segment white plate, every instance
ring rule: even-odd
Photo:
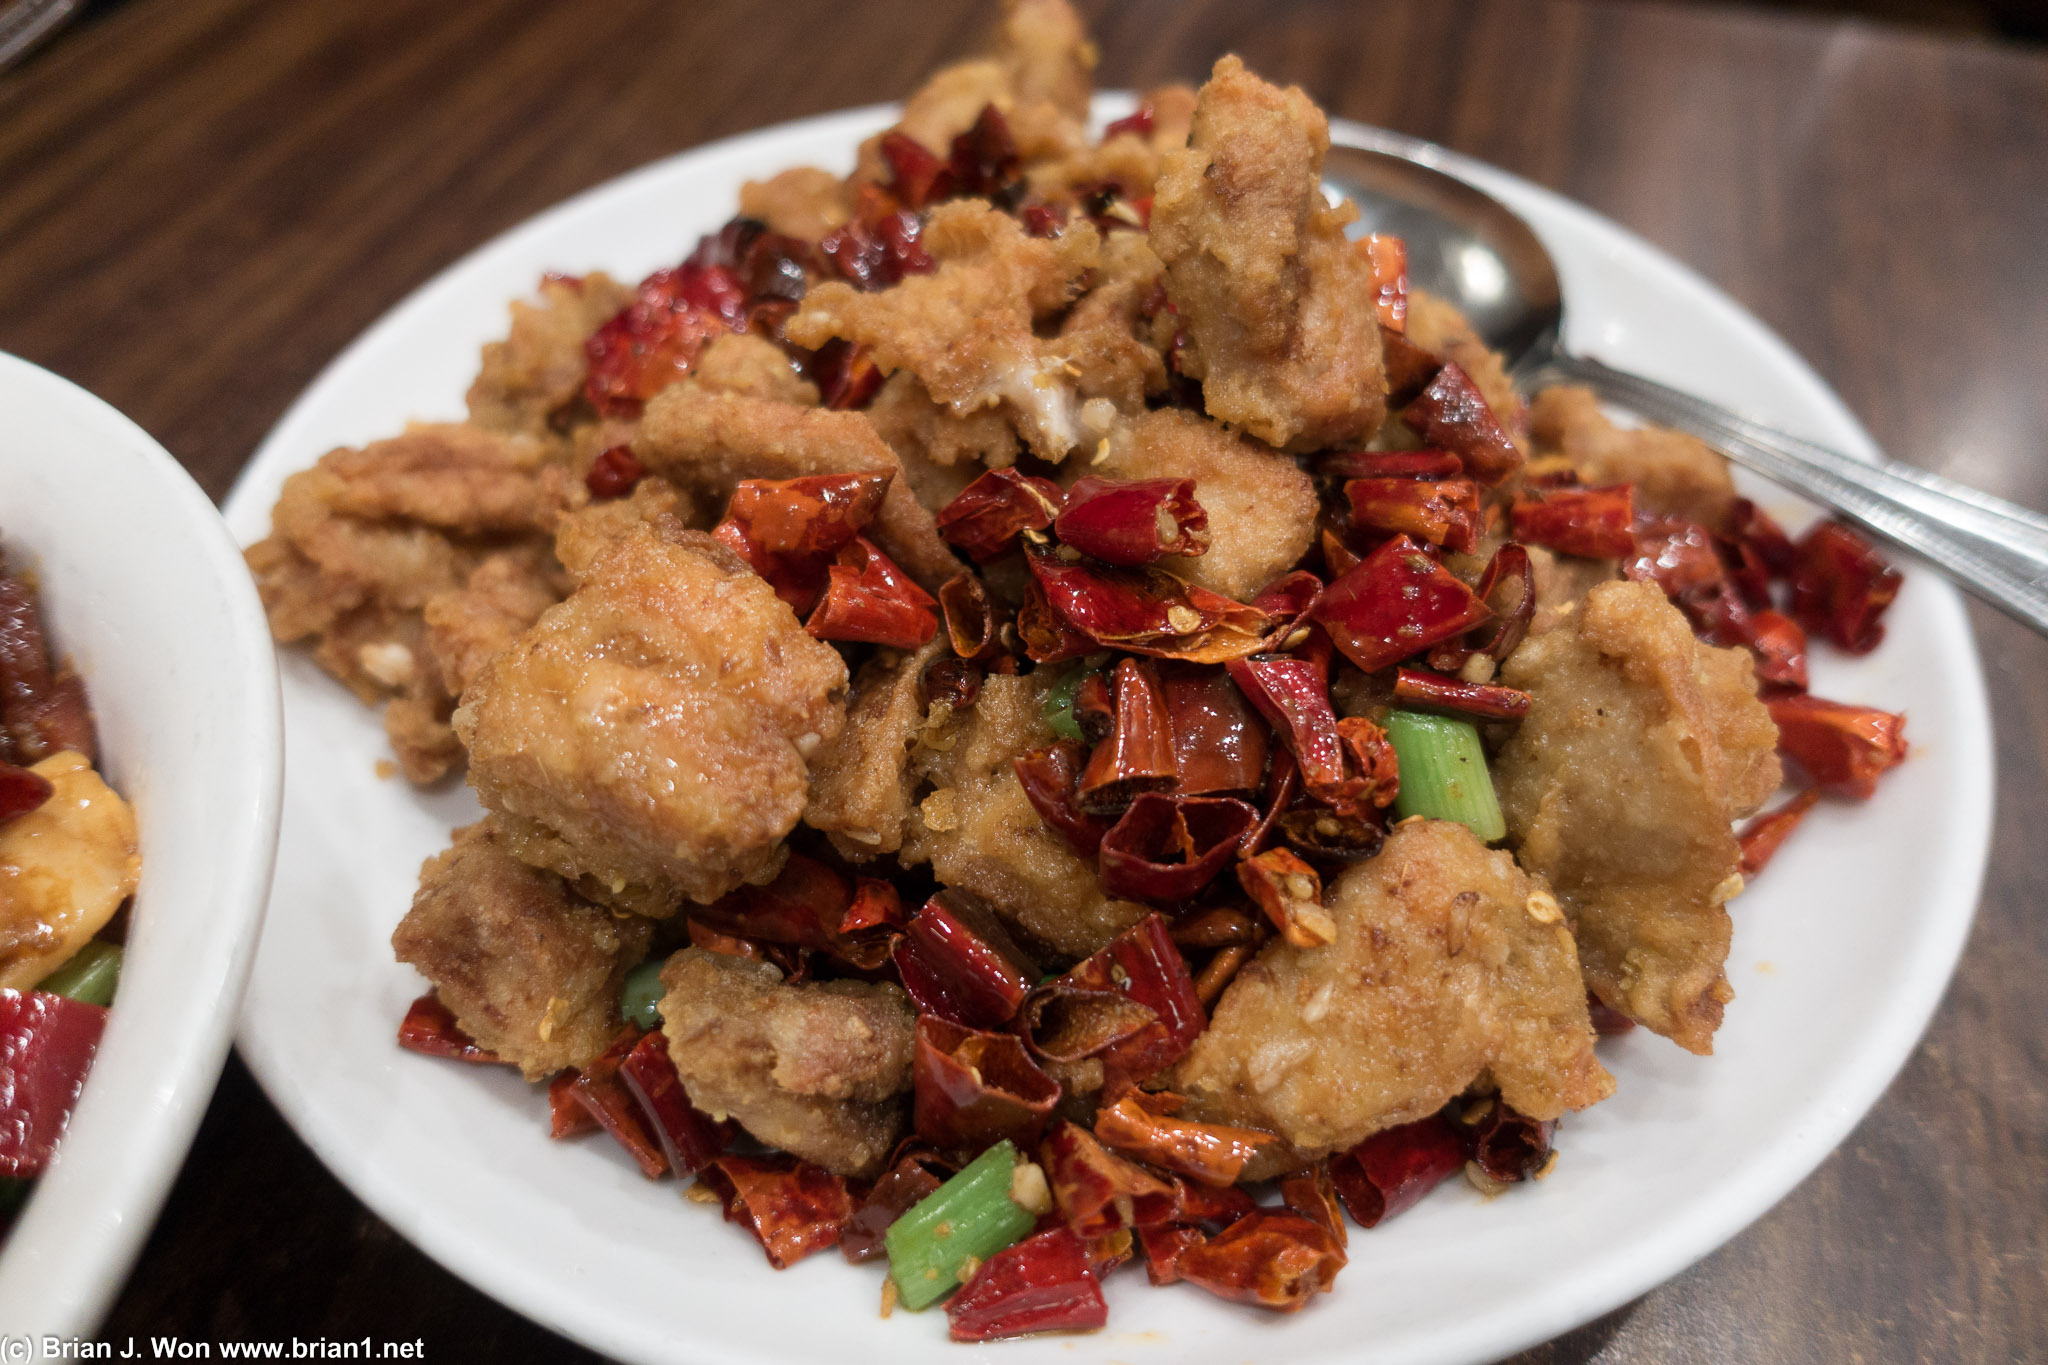
[[[1630,1299],[1718,1245],[1788,1191],[1849,1131],[1911,1051],[1950,974],[1974,909],[1987,851],[1991,781],[1988,717],[1973,643],[1957,595],[1926,572],[1912,572],[1891,613],[1888,645],[1861,662],[1820,650],[1815,690],[1908,711],[1914,755],[1866,807],[1823,806],[1736,909],[1735,1001],[1711,1061],[1639,1034],[1606,1049],[1620,1095],[1563,1126],[1555,1175],[1485,1206],[1461,1181],[1381,1231],[1353,1233],[1352,1262],[1332,1295],[1290,1319],[1222,1303],[1191,1289],[1152,1290],[1134,1269],[1108,1281],[1112,1326],[1103,1333],[1006,1345],[1011,1362],[1469,1361],[1493,1357],[1566,1330]],[[607,1142],[550,1143],[541,1094],[505,1072],[472,1070],[400,1052],[392,1032],[421,979],[392,960],[387,936],[410,902],[418,865],[477,811],[464,787],[422,795],[372,773],[385,748],[377,719],[297,654],[283,666],[291,753],[276,903],[238,1038],[265,1089],[322,1159],[369,1205],[435,1258],[502,1302],[602,1352],[636,1361],[962,1360],[940,1314],[877,1316],[881,1271],[821,1255],[777,1275],[747,1235],[666,1183],[649,1185]],[[281,480],[331,447],[394,433],[408,417],[459,417],[481,344],[505,330],[507,300],[530,292],[542,271],[604,268],[625,279],[673,262],[732,213],[740,181],[795,164],[849,165],[856,142],[890,120],[871,108],[776,127],[670,158],[579,196],[480,248],[403,302],[336,360],[274,429],[229,503],[230,526],[247,542],[262,535]],[[1826,386],[1777,338],[1698,277],[1589,211],[1500,172],[1446,153],[1441,161],[1526,213],[1557,256],[1569,292],[1575,344],[1842,447],[1868,451],[1869,440]],[[1098,116],[1129,107],[1106,97]]]
[[[0,540],[12,561],[35,568],[54,649],[71,657],[88,684],[106,776],[136,807],[143,863],[118,994],[92,1070],[62,1145],[0,1253],[0,1332],[75,1336],[93,1330],[154,1220],[217,1079],[253,954],[270,880],[277,828],[282,761],[278,680],[268,631],[246,568],[208,498],[148,434],[84,390],[12,356],[0,356]]]

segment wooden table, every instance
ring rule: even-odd
[[[343,345],[399,298],[476,243],[573,192],[667,152],[764,123],[902,95],[932,66],[971,48],[985,13],[968,0],[889,4],[502,0],[129,0],[0,82],[0,345],[89,386],[154,432],[218,498],[285,405]],[[1441,141],[1559,189],[1632,227],[1722,285],[1810,358],[1893,453],[2039,507],[2048,500],[2048,57],[1852,24],[1628,4],[1143,0],[1093,5],[1107,87],[1198,76],[1227,49],[1267,75],[1301,83],[1329,110]],[[1527,1361],[2009,1361],[2048,1351],[2048,920],[2038,896],[2048,865],[2048,645],[1978,609],[2002,747],[1994,859],[1975,939],[1928,1038],[1876,1111],[1816,1175],[1734,1243],[1640,1301],[1523,1358]],[[188,1164],[105,1333],[177,1332],[189,1338],[424,1338],[433,1359],[582,1358],[585,1354],[473,1292],[412,1249],[336,1184],[231,1061]]]

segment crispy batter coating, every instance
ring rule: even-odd
[[[1780,783],[1775,726],[1755,694],[1752,659],[1746,652],[1698,643],[1681,613],[1651,584],[1617,581],[1592,588],[1568,626],[1526,641],[1505,663],[1502,681],[1531,694],[1531,710],[1495,761],[1496,782],[1511,839],[1524,866],[1549,878],[1574,921],[1587,982],[1602,1000],[1694,1052],[1707,1054],[1731,991],[1723,971],[1732,928],[1723,903],[1741,890],[1739,851],[1729,823],[1758,807]]]
[[[438,670],[441,687],[449,698],[457,697],[489,658],[506,648],[548,608],[561,599],[569,585],[544,546],[530,545],[490,555],[471,572],[462,588],[441,593],[428,600],[423,610],[427,653]]]
[[[811,787],[803,821],[827,834],[836,849],[850,861],[865,861],[900,849],[916,783],[910,749],[927,727],[927,707],[921,698],[921,678],[927,665],[950,650],[942,632],[912,655],[880,650],[854,677],[847,705],[847,725],[838,738],[815,754],[811,762]]]
[[[1099,264],[1101,240],[1092,225],[1074,222],[1060,238],[1029,237],[1017,220],[971,198],[940,205],[932,211],[922,239],[938,267],[933,273],[908,277],[892,288],[864,294],[839,281],[813,286],[785,329],[791,340],[814,349],[834,337],[868,345],[885,371],[910,370],[937,400],[964,414],[1001,403],[1035,454],[1057,462],[1081,440],[1077,398],[1059,343],[1036,337],[1033,322],[1070,302],[1082,275]]]
[[[846,223],[850,216],[849,198],[842,178],[818,167],[798,167],[782,171],[764,181],[744,182],[739,193],[740,214],[765,222],[772,231],[814,242]]]
[[[1060,326],[1059,349],[1077,375],[1074,386],[1082,399],[1106,398],[1127,415],[1144,411],[1146,397],[1164,392],[1168,379],[1167,363],[1143,308],[1163,277],[1164,267],[1141,233],[1116,231],[1104,237],[1097,284],[1079,299]]]
[[[686,382],[666,389],[648,404],[633,450],[647,467],[723,505],[741,478],[785,479],[811,474],[901,469],[900,461],[862,413],[811,408],[754,396],[714,392]],[[921,505],[907,479],[894,479],[867,534],[904,569],[929,590],[959,571],[961,565],[938,532],[932,511]]]
[[[1509,379],[1503,356],[1489,348],[1461,312],[1449,302],[1425,290],[1410,287],[1406,335],[1411,342],[1459,366],[1472,379],[1505,429],[1513,436],[1523,430],[1526,420],[1525,408]]]
[[[482,1046],[520,1067],[527,1080],[538,1080],[564,1068],[583,1066],[607,1047],[621,1026],[618,1005],[623,977],[647,952],[653,924],[637,917],[622,917],[575,895],[558,876],[529,867],[512,856],[494,817],[455,832],[452,846],[423,863],[418,893],[391,937],[396,957],[421,971],[466,1032]]]
[[[513,647],[489,660],[465,693],[454,726],[470,753],[470,783],[500,819],[513,855],[568,878],[591,899],[653,915],[671,912],[681,897],[707,903],[774,865],[779,843],[802,812],[808,785],[807,758],[837,737],[844,722],[845,664],[833,648],[808,636],[767,584],[706,534],[682,531],[674,542],[641,525],[598,552],[575,592],[547,612]]]
[[[1200,92],[1189,146],[1170,155],[1158,182],[1151,220],[1152,246],[1167,266],[1167,288],[1188,335],[1182,368],[1203,382],[1208,413],[1282,449],[1307,450],[1364,442],[1377,431],[1385,415],[1384,382],[1376,308],[1368,265],[1342,234],[1352,210],[1332,210],[1321,195],[1320,173],[1328,142],[1326,119],[1299,88],[1279,89],[1252,76],[1235,56],[1225,56]]]
[[[1612,581],[1619,577],[1618,561],[1588,559],[1556,553],[1543,546],[1527,546],[1536,587],[1537,603],[1530,627],[1531,634],[1542,634],[1568,621],[1591,588],[1602,582]]]
[[[643,477],[626,497],[595,501],[561,518],[555,533],[554,554],[571,584],[580,581],[599,552],[644,523],[666,539],[677,540],[683,530],[704,528],[690,496],[657,474]]]
[[[906,1127],[916,1018],[907,994],[895,984],[840,981],[788,984],[773,965],[691,948],[671,956],[660,976],[666,992],[661,1008],[670,1053],[693,1103],[715,1117],[732,1116],[755,1138],[844,1176],[872,1176],[878,1172]]]
[[[727,333],[712,339],[701,355],[690,378],[702,388],[803,406],[816,406],[820,400],[817,387],[801,376],[781,347],[766,338],[748,333]]]
[[[1093,864],[1077,856],[1060,835],[1046,826],[1028,801],[1013,769],[1016,756],[1055,741],[1042,715],[1043,694],[1055,670],[1042,669],[1027,677],[993,675],[985,679],[976,704],[932,740],[928,768],[934,788],[909,822],[900,858],[906,865],[927,860],[940,883],[975,894],[1029,938],[1073,958],[1092,953],[1145,916],[1145,906],[1109,899],[1100,888]]]
[[[1197,98],[1194,88],[1184,84],[1173,84],[1144,91],[1140,100],[1153,108],[1153,125],[1149,134],[1122,132],[1067,156],[1039,161],[1026,168],[1027,179],[1035,196],[1053,201],[1079,190],[1107,184],[1118,186],[1126,197],[1133,200],[1151,196],[1167,155],[1187,144]]]
[[[1560,385],[1538,392],[1529,410],[1529,428],[1538,455],[1561,455],[1572,463],[1586,484],[1633,483],[1639,512],[1681,516],[1714,528],[1722,526],[1736,494],[1725,458],[1691,436],[1662,427],[1618,428],[1602,413],[1590,389]]]
[[[1426,1117],[1489,1072],[1507,1103],[1540,1120],[1589,1106],[1613,1093],[1613,1080],[1598,1063],[1573,941],[1554,900],[1504,852],[1488,850],[1460,823],[1414,820],[1395,828],[1378,856],[1346,871],[1330,889],[1327,905],[1338,935],[1329,946],[1303,950],[1276,939],[1237,975],[1217,1005],[1209,1028],[1161,1083],[1187,1096],[1190,1116],[1272,1131],[1291,1144],[1288,1165],[1351,1146],[1375,1131]]]
[[[1048,104],[1075,121],[1085,121],[1089,112],[1093,70],[1100,56],[1081,18],[1066,0],[1005,0],[1005,13],[997,35],[996,58],[1005,68],[1014,97],[1020,105]]]
[[[1210,548],[1203,556],[1160,560],[1160,566],[1223,595],[1245,601],[1290,568],[1307,552],[1314,539],[1318,502],[1312,479],[1290,458],[1183,409],[1150,411],[1112,436],[1107,456],[1077,472],[1125,479],[1190,478],[1196,480],[1196,496],[1207,514]]]
[[[546,276],[541,282],[538,302],[516,301],[511,304],[512,324],[507,338],[484,346],[481,369],[467,396],[469,419],[477,427],[553,440],[565,413],[580,396],[587,371],[586,339],[630,301],[633,289],[600,271],[583,277]]]
[[[556,518],[586,495],[541,441],[457,424],[414,426],[398,437],[332,453],[287,480],[273,511],[273,533],[246,553],[278,641],[312,640],[315,660],[370,705],[386,700],[386,730],[408,778],[423,783],[439,777],[462,756],[447,723],[454,696],[446,690],[423,615],[430,601],[466,591],[485,562],[500,561],[484,578],[502,591],[514,566],[530,575],[534,591],[552,590],[545,548]]]

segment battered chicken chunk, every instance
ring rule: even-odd
[[[1603,1001],[1694,1052],[1706,1054],[1732,992],[1723,971],[1732,929],[1723,903],[1741,890],[1739,851],[1729,823],[1757,808],[1780,783],[1775,726],[1755,694],[1752,659],[1746,651],[1698,643],[1682,614],[1651,584],[1614,581],[1593,588],[1567,626],[1528,640],[1507,660],[1501,679],[1531,695],[1531,710],[1495,762],[1495,779],[1509,833],[1523,865],[1551,880],[1575,925],[1586,981]]]
[[[1451,304],[1425,290],[1410,287],[1406,335],[1411,342],[1459,366],[1474,381],[1502,426],[1511,434],[1521,431],[1526,415],[1522,401],[1509,380],[1503,356],[1489,348],[1462,313]]]
[[[564,1068],[582,1067],[608,1046],[621,1027],[618,1003],[624,975],[646,955],[652,922],[615,913],[575,895],[558,876],[529,867],[512,856],[494,817],[455,832],[453,846],[425,862],[414,903],[391,936],[395,955],[425,974],[464,1030],[486,1049],[519,1066],[527,1080],[540,1080]]]
[[[556,437],[565,413],[581,395],[588,367],[585,343],[592,334],[630,301],[634,290],[600,271],[578,278],[552,275],[542,279],[538,302],[514,301],[509,336],[483,347],[481,369],[467,396],[470,421],[478,427],[548,439]]]
[[[740,214],[766,222],[771,231],[814,242],[846,223],[851,213],[845,182],[829,171],[812,166],[787,169],[763,181],[748,181],[742,185],[739,196]]]
[[[643,477],[626,497],[596,501],[561,518],[555,534],[554,554],[571,585],[580,580],[600,551],[645,524],[667,539],[677,540],[683,530],[703,528],[690,497],[658,474]]]
[[[462,425],[416,425],[396,438],[333,452],[287,480],[273,512],[273,534],[246,551],[275,636],[281,642],[312,639],[315,660],[368,704],[387,699],[386,730],[409,778],[431,782],[461,758],[447,720],[453,705],[424,615],[429,602],[446,594],[466,592],[486,561],[500,561],[484,577],[493,595],[506,593],[515,570],[531,578],[515,595],[556,592],[546,547],[557,517],[585,494],[542,441]]]
[[[838,281],[815,285],[785,327],[790,340],[814,348],[835,337],[867,345],[884,371],[909,370],[921,380],[933,397],[963,414],[1001,403],[1035,455],[1059,461],[1080,441],[1079,401],[1058,341],[1037,338],[1033,322],[1071,303],[1082,275],[1100,262],[1101,237],[1089,223],[1076,222],[1055,239],[1030,237],[1016,219],[971,198],[943,204],[932,210],[922,240],[938,266],[933,273],[908,277],[890,289],[864,293]]]
[[[1092,863],[1079,857],[1058,833],[1046,826],[1029,802],[1013,768],[1016,756],[1055,741],[1043,717],[1043,694],[1056,670],[1042,669],[1027,677],[993,675],[986,678],[976,703],[933,740],[929,775],[934,787],[909,823],[900,858],[905,864],[928,861],[939,883],[977,895],[1030,939],[1073,958],[1088,955],[1143,918],[1147,907],[1106,897]]]
[[[769,867],[805,805],[808,758],[836,739],[844,723],[845,664],[833,648],[808,636],[767,584],[708,535],[684,531],[671,541],[643,524],[599,551],[575,592],[548,612],[508,650],[489,660],[465,693],[454,726],[470,753],[469,783],[496,813],[514,856],[567,877],[590,899],[652,915],[671,912],[683,896],[706,904]]]
[[[1150,411],[1111,437],[1107,455],[1077,472],[1124,479],[1193,478],[1196,496],[1207,514],[1210,549],[1201,556],[1163,559],[1159,565],[1202,586],[1239,600],[1247,600],[1291,567],[1307,552],[1315,536],[1318,503],[1313,481],[1288,457],[1182,409]]]
[[[660,1009],[671,1056],[693,1103],[715,1117],[731,1116],[758,1140],[845,1176],[871,1176],[878,1172],[907,1125],[916,1016],[906,993],[895,984],[842,981],[788,984],[774,965],[691,948],[671,956],[660,976],[666,992]]]
[[[134,809],[107,785],[84,754],[67,749],[36,762],[30,770],[51,784],[52,794],[42,805],[0,826],[0,988],[26,992],[70,959],[103,928],[138,887],[141,863]]]
[[[1613,560],[1584,558],[1561,554],[1540,546],[1527,546],[1537,594],[1536,609],[1530,624],[1530,633],[1542,634],[1567,621],[1592,588],[1602,582],[1613,581],[1619,577],[1619,563]]]
[[[1379,855],[1346,871],[1330,889],[1326,903],[1338,937],[1327,947],[1303,949],[1275,940],[1235,977],[1190,1053],[1161,1079],[1164,1086],[1188,1096],[1188,1116],[1275,1132],[1293,1149],[1280,1164],[1306,1163],[1385,1128],[1427,1117],[1480,1078],[1490,1075],[1508,1105],[1543,1120],[1610,1096],[1614,1083],[1593,1055],[1594,1040],[1573,942],[1555,900],[1505,852],[1489,851],[1460,823],[1414,820],[1396,827]]]
[[[1045,200],[1107,184],[1116,185],[1129,200],[1151,196],[1167,155],[1186,145],[1196,103],[1196,90],[1182,83],[1147,90],[1141,96],[1141,105],[1151,107],[1153,120],[1149,133],[1123,131],[1065,157],[1038,161],[1024,168],[1033,193]]]
[[[820,400],[817,386],[800,376],[782,348],[766,338],[747,333],[727,333],[714,338],[703,351],[689,379],[702,388],[803,406],[816,406]]]
[[[1182,369],[1202,382],[1207,412],[1277,447],[1302,451],[1363,442],[1377,431],[1385,414],[1384,379],[1376,309],[1369,266],[1341,232],[1354,211],[1331,209],[1321,195],[1320,172],[1328,145],[1327,120],[1299,88],[1279,89],[1252,76],[1235,56],[1225,56],[1200,92],[1189,146],[1170,155],[1158,182],[1151,219],[1151,245],[1167,266],[1167,290],[1187,332]]]
[[[1166,359],[1144,312],[1163,275],[1164,267],[1140,233],[1118,231],[1104,237],[1100,270],[1095,286],[1079,299],[1059,328],[1059,351],[1078,374],[1074,384],[1082,399],[1105,398],[1127,415],[1144,411],[1146,397],[1164,392],[1168,378]]]
[[[470,573],[463,587],[431,597],[423,608],[427,653],[437,667],[441,686],[448,698],[458,697],[486,661],[509,645],[566,592],[568,584],[543,546],[531,545],[490,555]]]
[[[1632,483],[1638,511],[1689,518],[1714,529],[1722,526],[1736,494],[1725,458],[1691,436],[1661,427],[1617,428],[1602,412],[1591,390],[1561,385],[1538,393],[1529,411],[1530,430],[1538,455],[1561,455],[1577,468],[1585,484]]]
[[[633,449],[645,465],[685,487],[698,491],[722,507],[741,478],[787,479],[805,475],[876,470],[901,471],[901,463],[862,413],[805,407],[766,398],[715,392],[688,382],[667,388],[648,403]],[[933,590],[962,567],[938,532],[932,511],[920,504],[907,479],[894,479],[867,534],[919,583]]]
[[[812,783],[803,821],[828,835],[835,848],[848,860],[863,861],[900,849],[917,779],[911,767],[913,745],[928,728],[928,709],[922,698],[921,679],[927,665],[950,650],[944,635],[939,635],[913,654],[879,651],[855,676],[847,705],[847,725],[838,738],[815,754],[811,762]]]

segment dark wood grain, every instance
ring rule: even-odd
[[[265,430],[326,360],[395,301],[474,244],[566,195],[659,155],[758,124],[899,95],[933,64],[970,47],[986,16],[966,0],[841,4],[354,0],[132,0],[0,80],[0,345],[78,380],[137,418],[221,496]],[[1813,361],[1894,454],[2042,507],[2048,495],[2048,59],[2021,50],[1858,25],[1714,9],[1446,0],[1376,3],[1146,0],[1093,7],[1108,86],[1196,76],[1223,50],[1306,88],[1333,111],[1439,140],[1553,186],[1634,228],[1727,288]],[[1731,1245],[1631,1306],[1522,1358],[1528,1362],[2011,1361],[2048,1354],[2048,858],[2048,645],[1980,610],[1976,617],[1998,707],[1999,803],[1992,869],[1970,951],[1929,1036],[1878,1108],[1817,1174]],[[333,1182],[232,1062],[188,1164],[106,1333],[424,1338],[433,1360],[573,1359],[584,1354],[469,1290],[408,1246]]]

